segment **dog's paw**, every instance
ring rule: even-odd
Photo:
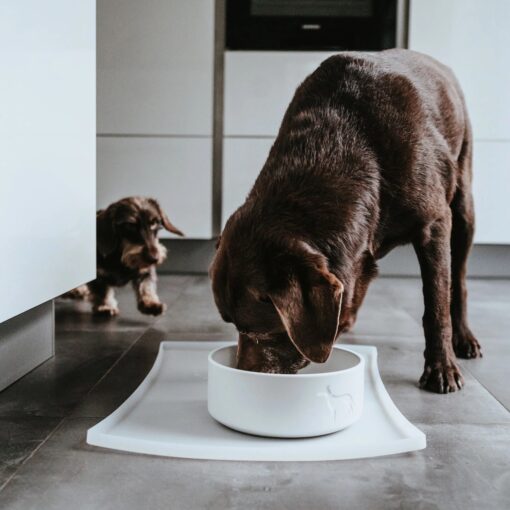
[[[166,309],[166,305],[158,301],[140,301],[138,304],[138,309],[141,313],[149,315],[157,316],[162,314]]]
[[[118,315],[119,311],[118,307],[104,304],[102,305],[98,305],[93,307],[93,313],[95,316],[102,317],[113,317]]]
[[[446,361],[448,362],[425,363],[425,367],[424,372],[420,379],[419,384],[420,388],[431,392],[443,394],[461,390],[464,384],[464,380],[459,368],[454,361]]]
[[[88,287],[85,285],[78,287],[69,291],[62,295],[60,297],[64,299],[79,300],[83,300],[88,299],[88,298],[90,294]]]
[[[468,328],[466,328],[453,334],[453,344],[455,353],[458,358],[469,359],[479,358],[483,356],[480,345],[476,338]]]

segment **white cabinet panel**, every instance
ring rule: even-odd
[[[268,139],[226,138],[223,144],[223,201],[222,224],[223,226],[231,214],[243,203],[255,180],[262,169],[274,140]]]
[[[0,84],[0,228],[2,235],[0,254],[0,322],[21,313],[95,277],[95,0],[81,0],[70,2],[66,0],[5,0],[0,3],[0,65],[2,69]]]
[[[187,238],[210,238],[212,234],[212,140],[207,138],[99,137],[98,145],[98,209],[124,197],[134,195],[150,196],[158,199],[173,223],[185,233]],[[162,237],[172,236],[162,230]]]
[[[321,62],[333,54],[325,52],[226,52],[225,59],[224,135],[271,136],[276,135],[287,107],[291,100],[298,85],[312,72],[318,67]]]
[[[411,49],[430,54],[452,68],[456,74],[464,90],[473,125],[475,138],[484,139],[510,139],[510,58],[508,52],[510,45],[510,31],[507,26],[510,19],[510,2],[506,0],[411,0],[410,11],[409,45]]]
[[[200,135],[211,135],[213,119],[214,4],[214,0],[152,0],[148,2],[137,0],[99,0],[98,8],[98,133],[124,133]]]
[[[474,151],[474,178],[473,187],[475,200],[476,222],[476,232],[475,239],[476,243],[497,244],[510,244],[510,215],[509,204],[510,176],[510,142],[487,142],[475,142]]]

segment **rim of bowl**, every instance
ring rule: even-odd
[[[209,363],[220,367],[225,370],[235,372],[247,374],[252,374],[258,377],[274,377],[283,378],[287,377],[297,378],[324,377],[339,373],[345,373],[359,368],[363,364],[364,360],[362,356],[350,349],[339,346],[333,346],[333,349],[345,351],[355,356],[358,361],[354,366],[344,369],[336,370],[329,372],[314,373],[280,374],[276,373],[254,372],[240,369],[224,365],[213,359],[215,353],[221,350],[236,347],[235,345],[227,345],[213,350],[209,353],[208,358]]]

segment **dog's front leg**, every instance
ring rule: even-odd
[[[148,272],[140,274],[133,282],[133,287],[136,293],[138,309],[141,313],[152,315],[159,315],[164,312],[166,308],[165,304],[161,303],[157,293],[157,278],[155,269],[152,266]]]
[[[95,315],[108,316],[115,316],[119,314],[118,304],[114,294],[114,289],[99,278],[87,284],[90,292],[89,300],[91,300],[93,308],[93,312]]]
[[[457,364],[452,341],[452,327],[450,311],[450,287],[451,283],[450,262],[450,248],[451,216],[448,209],[443,218],[436,221],[425,229],[421,238],[413,243],[420,265],[423,285],[424,305],[423,325],[426,343],[425,354],[425,369],[420,381],[420,388],[439,393],[446,393],[455,391],[462,388],[463,382],[463,377]]]

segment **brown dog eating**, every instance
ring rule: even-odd
[[[160,315],[166,308],[157,295],[157,286],[156,267],[166,259],[167,249],[158,241],[158,233],[161,228],[183,237],[183,233],[172,224],[155,199],[140,197],[128,197],[111,204],[108,208],[97,212],[97,278],[86,285],[73,290],[63,297],[76,298],[88,298],[92,303],[95,315],[115,316],[120,312],[114,294],[114,287],[124,286],[131,281],[137,297],[137,305],[140,312],[145,314]]]
[[[398,245],[413,243],[421,269],[424,299],[425,367],[419,386],[432,392],[445,393],[459,390],[464,382],[455,357],[470,358],[481,356],[479,344],[467,325],[465,272],[467,258],[472,243],[474,220],[471,180],[472,140],[471,129],[462,93],[452,71],[430,57],[407,50],[390,50],[379,53],[344,52],[328,59],[301,84],[287,110],[275,142],[265,164],[244,204],[230,217],[221,236],[210,271],[216,304],[224,320],[234,323],[239,332],[238,367],[245,370],[293,374],[310,362],[325,362],[339,333],[351,329],[370,282],[377,273],[376,261]]]

